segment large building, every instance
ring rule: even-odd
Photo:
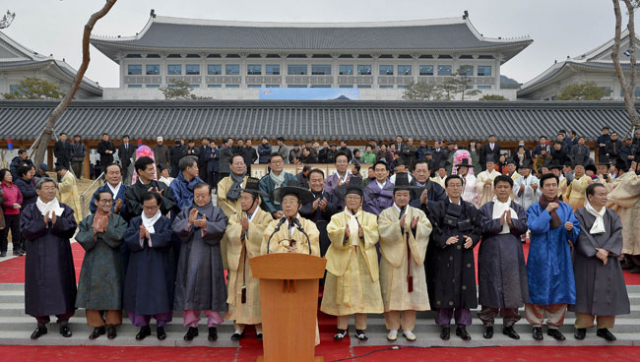
[[[2,32],[0,32],[0,94],[16,92],[19,91],[18,85],[24,78],[39,78],[50,82],[60,87],[63,92],[67,91],[74,80],[77,71],[63,60],[58,60],[50,56],[46,56],[33,51],[15,41]],[[102,97],[102,88],[96,83],[85,77],[82,82],[78,91],[76,97],[81,99]]]
[[[614,49],[614,39],[611,40],[579,56],[561,61],[557,61],[549,68],[538,76],[526,83],[518,92],[518,98],[537,100],[555,100],[564,88],[569,85],[593,81],[597,85],[606,89],[608,94],[604,99],[617,100],[623,100],[624,98],[614,67],[611,55]],[[623,70],[628,78],[630,74],[629,33],[626,29],[621,35],[621,44],[619,57]],[[636,54],[640,54],[640,39],[636,34]],[[640,97],[640,87],[636,87],[635,93],[636,97]]]
[[[360,100],[401,100],[406,85],[413,81],[441,83],[454,72],[463,73],[472,79],[472,88],[480,90],[481,94],[499,94],[511,99],[516,99],[516,90],[500,88],[500,67],[533,42],[529,37],[509,39],[485,37],[474,28],[467,14],[458,18],[412,21],[363,23],[270,23],[183,19],[157,16],[152,10],[149,21],[142,31],[134,36],[93,37],[90,43],[120,66],[120,87],[104,91],[104,99],[163,99],[160,88],[169,87],[176,81],[188,82],[196,95],[220,99],[259,99],[261,88],[357,88]]]

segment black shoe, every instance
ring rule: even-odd
[[[96,327],[92,332],[89,337],[89,339],[93,340],[106,333],[105,327],[103,326],[101,327]]]
[[[511,327],[504,327],[502,333],[513,339],[518,340],[520,339],[520,337],[518,333],[514,330],[513,326],[509,326]]]
[[[617,339],[608,329],[604,328],[600,329],[597,329],[597,336],[603,338],[608,341],[614,341]]]
[[[231,337],[231,340],[234,341],[238,341],[244,338],[245,336],[245,332],[243,331],[240,333],[234,332]],[[217,330],[216,333],[217,335]]]
[[[542,328],[540,327],[534,327],[532,332],[532,336],[534,340],[538,340],[539,341],[543,340]]]
[[[215,327],[209,327],[209,331],[208,338],[209,341],[215,341],[218,339],[217,330]]]
[[[149,326],[147,325],[142,327],[141,326],[140,330],[136,336],[136,340],[142,340],[146,338],[147,336],[151,335],[151,331]]]
[[[368,339],[368,337],[366,335],[364,330],[362,330],[356,329],[355,337],[359,339],[357,340],[363,341],[367,341]]]
[[[465,326],[457,326],[456,331],[456,335],[460,337],[463,340],[467,341],[471,340],[471,337],[467,331]]]
[[[160,340],[165,340],[167,336],[165,331],[164,328],[165,327],[157,327],[157,339]]]
[[[59,331],[62,336],[66,338],[70,338],[72,335],[72,333],[68,325],[61,325]]]
[[[630,273],[635,274],[640,274],[640,267],[634,266],[636,267],[633,267],[630,271]]]
[[[186,341],[192,341],[195,336],[196,338],[199,334],[199,331],[197,327],[196,328],[192,327],[189,327],[188,331],[185,335],[183,339]]]
[[[108,326],[107,329],[107,335],[108,339],[115,339],[117,335],[116,329],[115,326]]]
[[[14,250],[13,253],[14,256],[21,256],[22,254],[20,250],[18,249],[16,250]]]
[[[263,335],[262,333],[258,333],[257,332],[256,337],[257,340],[262,342],[263,340]]]
[[[491,339],[493,336],[494,331],[493,330],[493,326],[487,326],[484,331],[483,336],[485,339]]]
[[[574,334],[574,338],[577,340],[584,340],[586,336],[586,328],[576,328]]]
[[[624,260],[621,264],[621,269],[624,270],[630,270],[634,268],[635,266],[636,265],[632,262],[627,260]]]
[[[42,327],[37,327],[31,335],[30,339],[37,339],[41,336],[45,334],[47,334],[48,331],[46,326]]]
[[[449,340],[450,338],[450,328],[448,327],[442,327],[441,333],[440,334],[440,338],[443,340]]]
[[[548,330],[547,334],[552,337],[559,341],[563,341],[566,339],[562,333],[557,329],[548,329]]]
[[[334,339],[335,341],[339,341],[343,340],[346,336],[347,334],[347,330],[341,329],[337,329],[337,333],[334,335]]]
[[[0,252],[0,257],[6,257],[7,253],[5,250],[4,252]]]

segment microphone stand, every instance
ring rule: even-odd
[[[294,217],[293,222],[297,227],[299,231],[304,234],[306,238],[308,243],[309,255],[312,255],[311,245],[310,244],[310,240],[307,234],[303,228],[299,220],[300,219],[295,218]]]
[[[282,218],[279,222],[278,224],[271,235],[270,236],[267,243],[267,254],[270,254],[270,242],[272,238],[280,229],[286,220],[286,218]]]

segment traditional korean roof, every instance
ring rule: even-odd
[[[341,140],[354,141],[371,139],[388,140],[398,135],[410,136],[416,139],[465,141],[473,139],[484,140],[494,133],[499,141],[535,141],[542,135],[555,135],[558,129],[575,129],[589,140],[596,140],[603,125],[607,125],[620,133],[629,129],[629,121],[622,102],[473,101],[457,102],[358,101],[153,101],[78,100],[71,103],[56,126],[56,131],[82,135],[85,140],[99,140],[103,132],[107,132],[115,139],[126,133],[135,139],[154,139],[160,135],[167,139],[208,137],[219,139],[226,137],[259,139],[263,137],[275,138],[281,136],[287,139]],[[46,122],[48,115],[58,102],[48,101],[0,101],[0,115],[3,125],[0,129],[0,139],[34,140]]]
[[[112,37],[96,36],[92,37],[91,43],[106,55],[118,63],[118,52],[146,51],[161,52],[250,52],[289,53],[293,52],[336,53],[372,53],[405,52],[420,54],[426,52],[430,54],[481,51],[492,52],[499,51],[504,55],[503,62],[507,61],[534,41],[528,37],[506,39],[485,37],[474,28],[468,17],[428,20],[385,22],[321,23],[298,23],[246,22],[186,19],[156,16],[152,14],[145,28],[134,36],[122,36]]]

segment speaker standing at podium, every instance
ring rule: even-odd
[[[262,341],[262,326],[260,292],[260,280],[253,275],[249,260],[260,255],[264,230],[273,219],[271,214],[259,208],[261,202],[258,178],[249,177],[239,199],[242,211],[236,213],[230,217],[225,236],[225,241],[227,245],[227,257],[229,269],[228,297],[227,302],[229,306],[226,319],[234,321],[235,331],[231,338],[236,341],[244,338],[245,325],[255,325],[257,338]]]
[[[282,207],[283,216],[271,222],[264,232],[261,250],[261,255],[272,253],[302,253],[320,257],[319,236],[319,232],[315,224],[309,220],[302,218],[298,212],[302,205],[313,201],[314,198],[311,192],[300,187],[298,180],[289,180],[287,185],[273,190],[271,195],[271,199],[279,203]],[[320,344],[319,333],[316,321],[316,345]]]
[[[340,341],[346,336],[350,317],[353,313],[355,320],[356,336],[360,341],[368,340],[365,332],[367,325],[367,313],[381,314],[384,310],[379,280],[378,258],[376,248],[379,239],[376,215],[362,210],[363,196],[362,178],[358,177],[352,177],[346,191],[345,202],[346,206],[344,211],[333,216],[327,227],[328,234],[331,244],[326,254],[327,262],[327,274],[321,308],[323,312],[337,317],[337,332],[333,338]]]

